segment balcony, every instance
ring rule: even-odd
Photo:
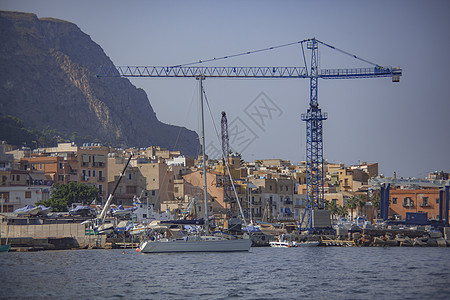
[[[413,201],[408,201],[403,203],[403,207],[413,207],[414,205]]]
[[[428,201],[422,201],[419,205],[422,207],[430,207],[430,203],[429,205]]]
[[[98,182],[104,182],[105,181],[105,177],[98,177]]]

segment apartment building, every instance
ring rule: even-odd
[[[20,159],[19,164],[19,168],[22,170],[27,170],[31,172],[38,172],[42,173],[49,178],[53,183],[57,183],[66,184],[71,181],[78,181],[76,172],[73,168],[77,162],[75,156],[72,154],[67,155],[67,152],[65,157],[59,156],[49,156],[49,154],[42,154],[39,156],[35,156],[28,158],[24,158]]]
[[[281,177],[279,178],[272,178],[271,174],[266,175],[261,177],[248,179],[257,188],[251,190],[251,202],[254,209],[254,215],[255,219],[265,221],[291,221],[298,220],[301,214],[301,209],[304,209],[305,200],[301,195],[296,194],[296,182],[290,178]]]
[[[78,182],[79,182],[95,186],[98,188],[100,197],[99,201],[105,201],[109,194],[107,177],[108,173],[107,157],[110,149],[99,144],[83,144],[83,146],[77,148],[76,156],[77,162],[76,170],[77,172]]]
[[[131,206],[135,197],[140,197],[141,201],[146,203],[148,196],[148,192],[146,189],[146,178],[143,176],[138,167],[128,166],[128,167],[117,188],[114,195],[113,204]],[[108,158],[108,162],[111,178],[108,175],[108,190],[112,192],[119,178],[128,158]],[[155,203],[148,202],[153,205],[155,206]]]
[[[368,185],[369,174],[364,171],[365,170],[359,169],[344,168],[339,170],[339,190],[341,191],[352,192],[356,191],[364,185]]]
[[[6,153],[7,152],[10,150],[11,150],[8,144],[6,144],[3,140],[0,144],[0,172],[3,171],[8,171],[13,169],[14,165],[14,156],[15,155]]]
[[[422,189],[391,189],[389,195],[390,202],[389,207],[389,217],[393,217],[399,219],[404,220],[406,216],[406,212],[420,212],[427,213],[428,219],[439,219],[439,189],[434,188]]]
[[[204,196],[204,180],[203,169],[198,169],[184,175],[182,180],[178,181],[174,191],[178,198],[190,202],[192,199],[197,200],[195,209],[197,214],[204,215]],[[207,192],[208,202],[210,203],[209,214],[214,214],[220,224],[225,217],[226,217],[230,204],[224,201],[223,185],[221,184],[222,178],[222,174],[212,170],[207,170],[206,181],[207,179]]]

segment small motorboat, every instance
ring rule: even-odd
[[[13,211],[18,215],[36,215],[40,213],[41,211],[41,207],[36,207],[32,205],[27,205],[23,207],[15,210]]]
[[[269,243],[270,247],[283,248],[289,248],[298,246],[293,242],[283,241],[272,241],[270,242]]]
[[[0,252],[8,252],[10,250],[11,246],[11,244],[7,244],[5,245],[0,245]]]
[[[41,209],[40,210],[39,214],[42,215],[46,216],[47,215],[51,212],[53,208],[51,207],[47,207],[43,205],[41,205],[37,206]]]

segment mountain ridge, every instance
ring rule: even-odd
[[[3,72],[0,72],[0,110],[2,115],[10,115],[23,120],[25,128],[41,130],[47,128],[54,129],[67,139],[83,136],[94,136],[99,142],[115,146],[136,147],[159,146],[172,150],[179,150],[187,156],[196,156],[199,148],[198,136],[195,132],[182,127],[166,124],[159,121],[144,91],[133,86],[127,78],[96,78],[96,72],[100,66],[113,67],[113,63],[100,46],[91,40],[90,36],[82,32],[75,23],[53,18],[38,18],[35,14],[29,13],[0,11],[0,63]]]

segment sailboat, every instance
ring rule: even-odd
[[[142,241],[137,251],[144,253],[159,253],[182,252],[228,252],[249,251],[253,241],[247,236],[243,238],[222,233],[212,235],[209,233],[207,191],[205,143],[203,104],[203,88],[202,84],[203,76],[198,76],[201,112],[202,124],[202,144],[203,160],[204,188],[205,220],[183,220],[161,221],[153,221],[149,226],[150,231],[147,238]]]

